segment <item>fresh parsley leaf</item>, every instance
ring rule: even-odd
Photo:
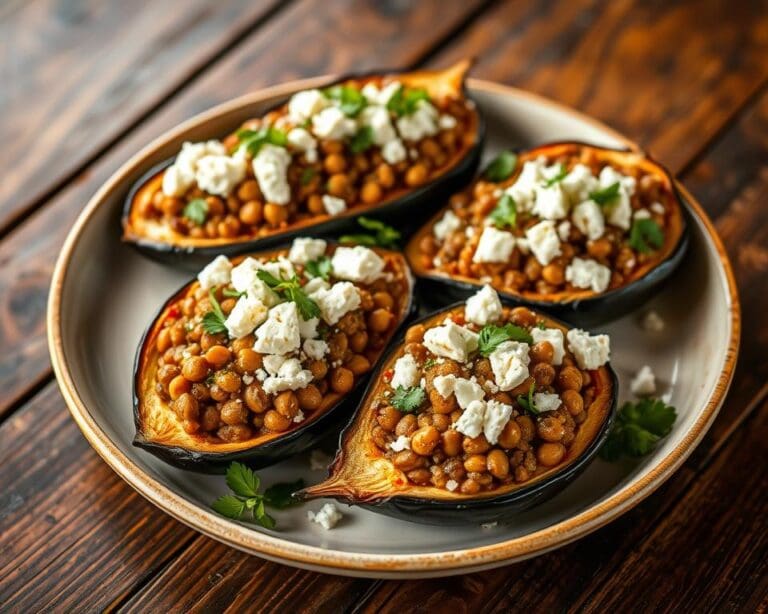
[[[544,187],[550,187],[561,181],[568,175],[568,171],[564,165],[560,164],[559,170],[557,174],[552,177],[544,182]]]
[[[387,103],[387,109],[399,116],[411,115],[417,110],[419,102],[423,100],[429,102],[430,98],[426,90],[422,88],[408,88],[400,87],[393,95]]]
[[[228,486],[234,493],[243,497],[256,497],[260,486],[260,480],[252,470],[243,464],[236,462],[232,462],[229,467],[226,474],[226,482]]]
[[[284,147],[287,145],[287,137],[286,133],[274,127],[262,127],[257,130],[245,129],[239,130],[236,134],[239,142],[237,149],[245,149],[251,157],[255,157],[263,145],[268,144]]]
[[[516,203],[512,196],[505,193],[499,200],[496,206],[491,212],[489,217],[497,228],[502,229],[506,227],[515,227],[517,222],[517,210]]]
[[[247,292],[245,291],[238,291],[232,288],[225,288],[223,291],[223,295],[227,297],[234,298],[239,298],[243,296],[246,296]]]
[[[297,275],[289,279],[276,277],[267,271],[263,270],[259,270],[256,275],[282,298],[296,303],[299,312],[303,320],[307,321],[314,317],[319,317],[321,313],[318,305],[306,295],[300,284]]]
[[[489,356],[501,343],[510,340],[531,344],[533,340],[530,334],[522,327],[509,323],[503,326],[487,325],[480,330],[478,342],[478,348],[481,355],[485,357]]]
[[[390,400],[391,405],[402,412],[408,413],[417,410],[426,399],[426,395],[424,391],[421,387],[414,387],[406,388],[402,386],[398,386],[395,391]]]
[[[317,174],[317,170],[311,167],[306,167],[302,172],[300,176],[300,182],[302,186],[308,185]]]
[[[373,131],[370,126],[362,126],[350,141],[350,151],[355,154],[364,152],[374,144]]]
[[[539,415],[540,413],[534,402],[535,382],[532,381],[529,388],[527,395],[518,395],[516,399],[519,405],[529,412],[535,415]]]
[[[209,209],[208,203],[203,198],[198,198],[190,201],[185,205],[182,212],[182,216],[199,226],[205,223]]]
[[[264,502],[270,506],[279,509],[284,509],[300,502],[292,497],[293,493],[303,488],[305,484],[304,479],[299,479],[293,482],[286,482],[274,484],[265,490],[264,495]]]
[[[346,85],[335,85],[323,90],[323,94],[328,98],[338,102],[340,110],[347,116],[354,117],[368,104],[360,90]]]
[[[214,335],[228,332],[225,323],[226,317],[223,312],[219,303],[215,296],[213,288],[209,290],[209,298],[212,310],[206,313],[203,317],[202,324],[204,331],[211,335]]]
[[[607,187],[590,193],[589,198],[599,205],[604,206],[611,204],[619,195],[620,189],[620,182],[616,182]]]
[[[543,320],[539,320],[536,324],[536,327],[541,330],[545,330],[547,328],[545,323]]]
[[[661,399],[646,398],[634,403],[628,402],[623,405],[617,414],[615,423],[605,443],[600,451],[601,457],[609,461],[616,461],[623,456],[638,457],[648,454],[655,449],[656,445],[661,438],[669,434],[676,419],[676,411],[674,407],[665,404]]]
[[[326,256],[322,256],[317,259],[308,261],[305,266],[305,274],[310,277],[314,278],[319,277],[327,281],[332,273],[332,268],[331,259]]]
[[[501,182],[510,177],[517,167],[518,157],[513,151],[503,151],[488,165],[484,172],[484,177],[488,180],[494,182]]]
[[[246,502],[233,495],[224,495],[215,501],[211,506],[213,510],[228,518],[235,519],[240,519],[243,515],[246,509]]]
[[[265,507],[264,500],[263,498],[258,501],[253,511],[254,517],[260,525],[268,529],[274,529],[276,525],[276,522],[274,518],[266,512]]]
[[[401,234],[398,230],[380,221],[362,216],[357,219],[359,225],[368,230],[374,231],[371,235],[363,233],[343,235],[339,240],[344,243],[351,243],[368,246],[379,246],[392,249],[397,249]]]
[[[432,368],[436,364],[436,360],[434,358],[430,358],[425,361],[423,366],[424,370],[428,370]]]
[[[630,230],[629,245],[636,251],[642,253],[648,253],[660,248],[664,243],[664,232],[654,220],[649,218],[635,219]]]

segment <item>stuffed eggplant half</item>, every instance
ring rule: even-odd
[[[319,234],[342,229],[361,213],[388,218],[425,219],[438,203],[469,182],[479,162],[485,130],[476,105],[465,94],[464,79],[470,63],[465,61],[445,70],[369,75],[346,78],[324,88],[297,92],[288,101],[261,117],[247,121],[235,132],[207,142],[185,143],[175,158],[150,171],[129,193],[123,215],[123,240],[136,244],[150,255],[183,263],[268,247],[304,233]]]
[[[620,317],[650,297],[681,261],[687,246],[686,220],[683,206],[668,172],[643,153],[602,148],[580,143],[557,143],[534,148],[515,156],[509,152],[497,160],[469,189],[450,198],[449,205],[416,233],[407,247],[407,256],[416,276],[428,287],[438,285],[443,294],[462,299],[487,282],[507,298],[539,308],[579,324],[592,324]]]
[[[235,459],[260,467],[305,450],[347,420],[359,398],[363,383],[398,328],[415,309],[412,300],[413,279],[402,255],[386,250],[328,245],[324,240],[297,238],[289,248],[232,259],[220,255],[166,302],[144,336],[136,359],[134,389],[135,444],[178,467],[214,472]]]
[[[557,493],[589,463],[607,436],[616,406],[617,380],[608,363],[611,343],[606,335],[591,335],[583,330],[573,329],[529,308],[503,306],[496,292],[487,285],[467,301],[435,313],[410,326],[374,374],[354,419],[341,435],[340,447],[327,480],[298,493],[305,498],[329,497],[416,522],[474,524],[502,520]]]

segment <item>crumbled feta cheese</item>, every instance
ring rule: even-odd
[[[326,240],[303,237],[299,237],[294,240],[291,246],[288,258],[292,263],[299,264],[305,264],[310,261],[318,259],[325,254],[327,244]]]
[[[649,310],[644,316],[642,320],[642,327],[647,331],[653,333],[658,333],[663,331],[665,327],[665,322],[657,312],[653,310]]]
[[[427,330],[424,336],[424,345],[435,355],[453,359],[459,362],[466,362],[470,353],[478,347],[478,334],[456,324],[449,320],[444,325]]]
[[[589,370],[596,369],[608,362],[610,355],[610,341],[608,336],[604,334],[600,335],[591,335],[586,331],[579,329],[572,329],[567,332],[568,349],[573,353],[580,368]]]
[[[398,118],[396,122],[398,131],[402,138],[409,141],[418,141],[426,137],[436,134],[438,131],[437,121],[438,117],[438,111],[432,104],[424,100],[417,102],[417,109],[412,113]]]
[[[560,241],[555,228],[554,222],[550,220],[543,220],[525,231],[526,236],[530,250],[542,266],[548,265],[555,257],[561,254]]]
[[[611,270],[607,267],[593,260],[575,257],[565,270],[565,279],[577,288],[591,289],[595,292],[604,292],[610,283],[611,274]]]
[[[642,209],[635,210],[633,214],[633,218],[637,220],[648,219],[652,217],[650,211],[644,208],[640,208]]]
[[[464,378],[455,378],[453,384],[453,390],[460,408],[465,409],[474,401],[484,400],[485,392],[481,385],[472,380]]]
[[[245,177],[246,165],[244,158],[232,157],[225,155],[206,155],[197,162],[195,179],[199,188],[208,193],[226,197]]]
[[[381,151],[382,156],[387,163],[392,165],[397,164],[406,159],[407,153],[404,145],[400,139],[394,139],[387,142],[382,146]]]
[[[605,221],[600,206],[592,200],[587,200],[578,204],[574,209],[572,216],[573,224],[590,240],[594,240],[598,239],[604,234],[605,228]]]
[[[530,210],[534,201],[536,188],[543,177],[541,171],[543,164],[542,159],[525,161],[519,175],[514,184],[509,187],[506,191],[515,201],[519,211],[525,211]]]
[[[256,331],[256,339],[253,347],[258,352],[265,354],[287,354],[298,349],[300,345],[299,318],[296,303],[292,302],[286,302],[273,307],[268,313],[267,319]]]
[[[233,288],[239,292],[246,292],[250,298],[257,299],[268,307],[275,305],[279,300],[278,296],[257,276],[258,271],[262,269],[264,265],[260,262],[251,257],[247,257],[238,265],[231,270],[231,281]]]
[[[521,384],[529,375],[528,365],[530,361],[529,354],[529,346],[525,343],[513,341],[505,341],[496,347],[489,357],[496,384],[503,391],[511,390]]]
[[[433,380],[433,386],[442,397],[447,399],[453,393],[456,379],[455,375],[450,374],[446,375],[442,375],[436,376]]]
[[[309,457],[310,470],[315,471],[326,470],[332,461],[334,459],[320,449],[316,448],[316,449],[311,450]]]
[[[483,431],[486,408],[486,402],[479,400],[475,400],[470,403],[453,426],[459,432],[471,438],[475,438]]]
[[[386,106],[389,101],[392,97],[402,86],[399,81],[392,81],[380,89],[373,83],[366,83],[361,90],[361,92],[370,104]]]
[[[250,385],[254,380],[254,376],[251,375],[246,373],[242,376],[242,380],[245,385]]]
[[[179,166],[173,164],[166,168],[163,174],[162,183],[162,190],[165,195],[173,197],[180,197],[184,195],[194,183],[195,179],[194,174],[190,175],[185,174]]]
[[[225,324],[230,337],[239,339],[248,335],[266,319],[268,308],[259,300],[246,296],[242,296],[237,301],[234,307],[226,319]]]
[[[483,431],[488,442],[493,445],[498,442],[498,438],[509,420],[511,416],[513,409],[512,405],[505,404],[494,400],[489,400],[486,404]]]
[[[394,365],[394,372],[390,384],[393,390],[400,386],[407,388],[415,386],[419,379],[420,375],[419,365],[411,354],[404,354],[402,357],[398,358]]]
[[[334,252],[331,263],[332,269],[335,277],[352,281],[371,283],[381,277],[386,263],[376,252],[369,248],[359,245],[352,247],[339,246]]]
[[[182,147],[173,164],[167,168],[163,175],[162,189],[165,194],[171,196],[182,196],[195,183],[198,163],[200,159],[208,155],[219,156],[227,155],[226,149],[220,141],[214,140],[196,143],[185,142]]]
[[[588,199],[590,193],[595,191],[598,186],[598,181],[592,174],[590,168],[578,162],[560,182],[562,187],[568,195],[572,203],[578,203]]]
[[[304,342],[302,347],[306,355],[313,360],[321,360],[329,352],[329,347],[326,341],[319,339],[306,339]]]
[[[551,393],[535,393],[533,396],[534,405],[539,412],[545,412],[554,411],[560,407],[561,403],[561,399],[557,394]]]
[[[326,281],[320,277],[309,279],[304,286],[304,290],[307,295],[311,295],[317,292],[322,289],[328,290],[330,288],[330,284]]]
[[[534,343],[546,341],[550,343],[553,348],[553,359],[552,364],[556,366],[561,364],[565,354],[564,343],[564,336],[562,330],[553,328],[548,328],[542,329],[535,327],[531,329],[531,333]]]
[[[315,317],[308,320],[304,320],[303,318],[299,318],[299,325],[300,337],[303,339],[314,339],[317,335],[317,329],[319,322],[319,318]]]
[[[559,237],[562,242],[568,242],[571,230],[571,223],[566,220],[558,224],[557,228],[557,232]]]
[[[371,105],[362,110],[359,117],[361,124],[370,127],[373,141],[375,145],[381,146],[398,138],[391,120],[389,112],[384,106],[375,105]]]
[[[450,479],[445,483],[445,488],[450,491],[453,492],[458,489],[459,485],[459,484],[456,480]]]
[[[330,101],[317,89],[312,89],[301,91],[293,95],[289,101],[288,106],[288,114],[291,120],[297,124],[301,124],[330,105]]]
[[[535,201],[533,207],[533,213],[543,219],[552,220],[559,220],[567,217],[569,204],[567,196],[559,182],[550,186],[542,185],[535,186]]]
[[[304,153],[307,161],[311,163],[317,161],[317,141],[309,132],[303,128],[294,128],[287,133],[287,141],[289,146],[295,150]]]
[[[207,290],[214,288],[214,287],[229,284],[233,269],[232,265],[228,258],[223,255],[219,255],[201,270],[197,277],[202,289]]]
[[[299,410],[297,414],[293,417],[292,422],[297,423],[298,423],[302,422],[305,418],[303,411]]]
[[[656,390],[656,386],[655,375],[649,365],[643,365],[632,380],[630,386],[632,394],[636,396],[649,396],[655,394]]]
[[[358,289],[351,283],[346,281],[336,283],[328,289],[321,288],[310,296],[319,306],[323,320],[331,325],[336,324],[344,315],[360,306],[360,297]]]
[[[322,202],[326,212],[330,215],[337,215],[345,211],[347,207],[346,203],[343,199],[326,194],[322,196]]]
[[[296,358],[289,358],[283,362],[276,375],[272,375],[266,378],[263,383],[263,389],[268,394],[275,394],[287,390],[296,390],[304,388],[312,382],[314,376],[311,371],[303,369],[300,361]]]
[[[269,354],[263,356],[262,361],[263,366],[266,372],[270,375],[277,375],[281,366],[282,366],[289,357],[282,355],[275,355]]]
[[[489,226],[484,228],[475,252],[473,256],[473,262],[477,263],[490,262],[506,262],[510,257],[514,248],[515,242],[515,238],[513,234],[509,232],[499,230],[492,226]]]
[[[489,285],[485,285],[482,289],[475,294],[466,301],[465,314],[467,321],[483,326],[499,319],[502,314],[502,306],[497,292]]]
[[[441,219],[436,222],[433,227],[433,233],[436,239],[442,241],[451,234],[461,227],[461,220],[452,210],[447,210]]]
[[[630,197],[634,191],[635,182],[634,178],[622,175],[610,166],[606,166],[601,171],[599,177],[600,188],[605,189],[616,183],[620,183],[617,197],[609,204],[608,209],[607,222],[625,230],[629,229],[631,225],[632,210],[630,201]]]
[[[355,120],[348,117],[337,107],[329,107],[324,109],[312,117],[312,129],[315,135],[321,139],[342,140],[355,134],[357,127]]]
[[[316,514],[310,510],[307,512],[307,516],[310,521],[320,525],[326,530],[333,529],[343,517],[343,515],[333,503],[326,503]]]
[[[658,215],[664,215],[666,212],[665,208],[663,204],[659,202],[655,202],[650,205],[650,210]]]
[[[256,264],[257,270],[263,270],[278,278],[290,278],[294,276],[296,272],[291,261],[281,255],[273,260],[263,261],[255,260]]]
[[[456,118],[451,115],[447,114],[441,114],[438,120],[438,127],[442,130],[450,130],[454,128],[457,124]]]
[[[404,435],[400,435],[397,439],[390,443],[388,447],[395,452],[399,452],[407,449],[411,449],[410,439]]]
[[[267,202],[279,205],[287,205],[291,196],[290,186],[287,179],[287,171],[291,161],[291,155],[285,148],[266,143],[259,150],[253,160],[253,170],[261,191]]]

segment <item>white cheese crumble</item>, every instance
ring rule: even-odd
[[[465,314],[467,321],[483,326],[487,324],[498,320],[502,315],[502,306],[497,292],[489,285],[485,285],[482,289],[475,294],[466,301]]]
[[[526,236],[529,248],[541,265],[546,266],[557,256],[561,254],[560,241],[556,231],[554,222],[550,220],[543,220],[525,231]]]
[[[370,127],[373,141],[375,145],[381,146],[398,138],[391,120],[389,112],[384,106],[372,105],[363,109],[360,114],[359,119],[361,124]]]
[[[407,449],[410,450],[411,448],[410,438],[404,435],[400,435],[397,439],[390,443],[388,446],[391,450],[395,452],[399,452]]]
[[[625,230],[629,229],[631,225],[632,211],[630,200],[631,195],[634,193],[635,182],[634,178],[623,175],[610,166],[606,166],[601,171],[599,177],[599,184],[601,189],[605,189],[616,183],[620,184],[617,197],[610,204],[608,210],[607,219],[609,223]]]
[[[587,200],[590,193],[595,191],[598,186],[598,181],[592,174],[590,168],[583,164],[577,163],[561,181],[561,185],[570,198],[571,202],[576,203]]]
[[[327,503],[316,513],[310,510],[306,513],[309,520],[321,526],[326,530],[330,530],[334,528],[343,517],[343,515],[333,503]]]
[[[530,361],[529,352],[529,346],[525,343],[513,341],[504,341],[489,356],[492,369],[496,383],[502,391],[508,391],[520,385],[529,375],[528,365]]]
[[[311,294],[310,296],[319,306],[323,320],[331,325],[335,324],[347,313],[359,307],[361,302],[358,289],[351,283],[346,281],[336,283],[328,289],[322,288]]]
[[[330,215],[337,215],[345,211],[347,207],[346,203],[343,199],[326,194],[322,196],[322,203],[326,211]]]
[[[240,157],[231,157],[227,155],[206,155],[197,162],[197,168],[195,178],[197,184],[200,189],[208,193],[225,197],[245,178],[246,168],[245,158]]]
[[[608,335],[591,335],[586,331],[579,329],[572,329],[567,332],[568,349],[573,353],[580,368],[589,370],[596,369],[608,362],[610,355],[610,340]]]
[[[188,142],[183,143],[182,147],[173,164],[166,169],[163,175],[162,187],[163,193],[169,196],[183,196],[186,192],[196,181],[197,165],[200,159],[208,155],[226,155],[226,149],[220,141],[214,140],[196,143]]]
[[[433,233],[436,239],[440,241],[445,240],[448,236],[461,227],[461,220],[453,211],[449,210],[433,225]]]
[[[531,209],[535,196],[535,190],[542,178],[541,170],[543,165],[543,158],[539,158],[541,159],[526,161],[523,165],[522,169],[514,184],[505,191],[515,200],[519,211],[526,211]]]
[[[292,302],[286,302],[273,307],[269,312],[266,320],[256,331],[256,338],[253,349],[263,354],[286,354],[298,350],[300,345],[299,318],[296,303]]]
[[[644,364],[632,380],[630,386],[632,394],[636,396],[649,396],[655,394],[656,390],[656,386],[655,375],[650,366]]]
[[[305,354],[310,358],[314,360],[322,360],[324,356],[328,353],[329,347],[326,341],[319,339],[306,339],[303,344],[302,348]]]
[[[551,393],[545,393],[537,392],[533,396],[534,405],[539,412],[548,412],[557,410],[561,404],[561,399],[557,394]]]
[[[325,254],[327,245],[326,240],[303,237],[294,239],[289,252],[288,259],[295,264],[305,264],[310,261],[318,259]]]
[[[575,207],[572,215],[572,219],[575,226],[591,241],[598,239],[604,234],[605,228],[605,223],[603,215],[599,205],[592,200],[586,200]]]
[[[652,212],[657,214],[658,215],[664,215],[666,212],[665,208],[663,204],[659,202],[655,202],[650,205],[650,208]]]
[[[531,335],[535,344],[536,343],[547,341],[553,346],[553,357],[552,364],[556,366],[561,364],[565,354],[564,341],[564,336],[562,330],[558,329],[550,328],[541,329],[537,327],[531,328]]]
[[[330,105],[330,101],[317,89],[311,89],[298,92],[291,97],[288,104],[288,114],[291,120],[297,124],[301,124]]]
[[[313,375],[311,371],[303,369],[300,361],[296,358],[287,358],[280,366],[276,374],[266,378],[263,383],[263,389],[268,394],[275,394],[287,390],[297,390],[306,387],[313,379]]]
[[[371,283],[381,277],[386,263],[373,249],[358,245],[353,247],[339,246],[334,252],[331,263],[334,274],[337,278],[366,283]]]
[[[483,400],[485,395],[484,389],[473,379],[460,378],[450,374],[443,376],[438,376],[435,381],[441,378],[445,378],[438,384],[434,385],[443,398],[448,398],[452,393],[456,395],[456,398],[460,408],[465,409],[474,401]]]
[[[459,483],[456,480],[450,479],[446,482],[445,487],[446,489],[452,492],[456,491],[459,487]]]
[[[394,389],[400,386],[406,388],[410,388],[416,385],[419,380],[420,374],[419,366],[414,358],[411,354],[404,354],[402,357],[398,358],[394,365],[394,371],[390,385]]]
[[[455,360],[462,363],[467,361],[469,354],[478,347],[478,334],[456,324],[450,320],[443,325],[430,329],[425,333],[423,343],[433,354]]]
[[[484,434],[488,442],[493,445],[498,442],[498,438],[511,417],[513,409],[512,405],[505,404],[495,400],[489,400],[486,404],[483,429]]]
[[[559,223],[557,227],[557,231],[558,235],[562,242],[566,242],[569,240],[571,229],[571,222],[566,220]]]
[[[267,317],[268,308],[259,300],[248,296],[242,296],[237,301],[234,307],[224,322],[230,336],[234,338],[239,339],[248,335],[257,327],[264,322]]]
[[[303,128],[294,128],[287,133],[287,141],[291,148],[305,154],[306,160],[310,163],[316,162],[318,157],[317,152],[317,141],[309,132]]]
[[[257,276],[258,271],[262,269],[265,264],[250,257],[248,257],[231,270],[231,281],[233,288],[239,292],[247,292],[249,297],[259,300],[268,307],[275,305],[279,300],[278,296]]]
[[[610,283],[611,271],[608,267],[604,266],[593,260],[575,257],[566,268],[565,273],[565,279],[577,288],[590,289],[598,293],[605,291]]]
[[[209,290],[216,286],[225,285],[230,282],[233,269],[232,265],[228,258],[223,255],[219,255],[201,270],[197,277],[201,288],[205,290]]]
[[[486,407],[486,403],[480,400],[476,400],[471,402],[454,424],[454,429],[470,438],[476,438],[483,430]]]
[[[409,141],[418,141],[428,136],[432,136],[438,132],[438,124],[437,126],[438,113],[437,109],[430,103],[424,100],[417,102],[417,108],[413,113],[399,117],[396,121],[398,131],[402,138]]]
[[[312,117],[312,130],[316,136],[322,139],[338,140],[342,140],[355,134],[357,130],[357,124],[355,120],[348,117],[337,107],[329,107],[324,109]]]
[[[389,101],[392,97],[402,86],[399,81],[392,81],[387,84],[381,89],[373,83],[366,83],[360,91],[370,104],[386,106]]]
[[[557,220],[564,219],[568,214],[569,203],[568,198],[559,182],[550,186],[540,185],[535,186],[535,201],[533,207],[533,213],[543,219],[550,220]]]
[[[394,139],[385,143],[381,148],[381,155],[388,164],[394,165],[399,163],[406,159],[407,153],[405,146],[400,139]]]
[[[663,331],[665,327],[665,323],[661,316],[655,310],[650,310],[642,317],[642,327],[647,331],[653,333],[658,333]]]
[[[450,130],[457,126],[457,122],[456,118],[451,115],[447,114],[441,114],[438,120],[438,127],[442,130]]]
[[[319,322],[319,318],[315,317],[308,320],[303,320],[303,318],[299,318],[299,325],[300,337],[303,339],[314,339],[317,335],[317,329]]]
[[[473,257],[473,262],[478,263],[484,263],[505,262],[509,260],[515,245],[515,238],[513,234],[509,232],[499,230],[492,226],[487,226],[484,229]]]
[[[291,192],[287,177],[287,171],[291,161],[291,155],[285,148],[266,143],[259,150],[253,160],[253,170],[261,191],[267,202],[279,205],[286,205],[290,200]]]
[[[643,208],[636,210],[633,214],[633,218],[637,220],[648,219],[652,218],[650,210]]]

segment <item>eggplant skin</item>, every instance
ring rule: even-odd
[[[521,512],[534,507],[554,497],[577,478],[594,459],[608,436],[614,423],[618,399],[618,378],[609,363],[599,369],[605,371],[611,395],[603,410],[605,416],[596,433],[579,455],[560,469],[555,468],[551,474],[516,488],[510,492],[496,496],[491,493],[483,497],[469,498],[441,491],[442,500],[403,494],[407,489],[394,493],[366,491],[361,497],[362,488],[346,487],[343,477],[332,484],[348,459],[355,451],[348,448],[365,410],[365,402],[374,390],[380,375],[403,344],[406,330],[402,329],[396,340],[392,342],[386,355],[379,360],[377,368],[371,377],[355,416],[340,435],[337,454],[329,469],[327,481],[301,490],[293,495],[300,499],[330,498],[388,516],[422,524],[463,526],[508,521]],[[411,322],[415,325],[462,306],[464,302],[458,302]],[[538,311],[549,323],[571,328],[569,324]],[[504,306],[512,306],[516,304],[502,298]]]
[[[620,287],[598,294],[554,300],[539,299],[506,291],[502,288],[494,287],[498,294],[512,304],[526,306],[554,316],[574,325],[586,327],[598,326],[617,319],[639,308],[660,292],[665,283],[683,261],[690,244],[690,227],[692,220],[687,204],[675,187],[669,172],[660,164],[646,154],[626,149],[612,149],[574,141],[565,143],[554,143],[536,147],[533,151],[572,145],[586,147],[618,156],[622,154],[642,155],[644,162],[653,168],[670,183],[680,211],[680,233],[674,246],[664,258],[643,275]],[[417,245],[419,240],[443,211],[442,209],[411,237],[405,251],[407,257],[417,279],[417,292],[427,308],[438,308],[456,300],[465,300],[479,290],[485,283],[479,280],[471,281],[436,273],[425,272],[418,262]]]
[[[189,449],[179,445],[165,444],[147,438],[144,433],[140,392],[146,384],[143,380],[147,358],[147,346],[156,325],[171,304],[175,302],[195,280],[186,283],[164,303],[152,318],[140,341],[135,355],[132,398],[135,435],[132,444],[152,454],[170,465],[183,469],[203,473],[224,473],[231,462],[236,461],[242,462],[255,469],[266,467],[308,450],[333,433],[338,433],[349,420],[361,398],[369,377],[376,371],[376,366],[383,358],[384,352],[368,373],[359,378],[351,392],[346,395],[334,406],[326,410],[314,419],[285,434],[248,448],[229,452],[201,451]],[[398,325],[393,334],[394,338],[415,316],[418,311],[418,305],[415,298],[413,277],[404,258],[398,255],[409,283],[408,299],[400,315]],[[269,255],[273,250],[249,254],[256,257]],[[172,413],[171,407],[165,407],[166,411]]]
[[[359,229],[355,220],[361,215],[380,220],[392,225],[420,225],[446,201],[449,197],[469,184],[479,168],[486,137],[486,124],[479,106],[467,92],[466,87],[462,83],[462,92],[467,100],[474,102],[477,121],[477,130],[474,143],[453,166],[427,184],[410,190],[398,197],[374,206],[355,206],[339,215],[328,218],[320,222],[292,228],[260,238],[240,240],[227,243],[225,239],[218,245],[197,247],[178,245],[140,236],[131,229],[131,215],[135,197],[146,182],[170,165],[175,158],[169,159],[152,167],[133,184],[124,202],[121,219],[123,241],[127,242],[144,255],[159,262],[190,271],[198,270],[219,254],[233,256],[276,247],[289,241],[298,236],[312,236],[320,238],[333,238],[343,233]],[[410,72],[402,70],[380,70],[361,74],[353,74],[334,79],[328,85],[349,80],[381,75],[395,75]],[[272,107],[277,108],[285,104],[284,100]],[[463,62],[464,70],[468,69],[469,63]]]

